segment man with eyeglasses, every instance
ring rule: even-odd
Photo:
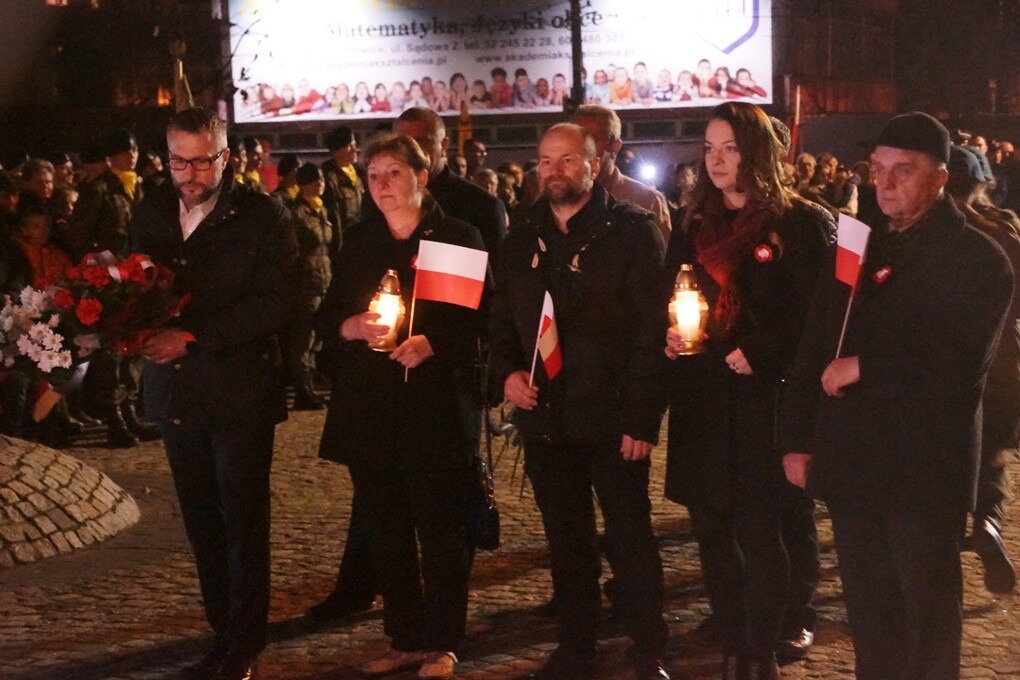
[[[669,634],[662,615],[663,570],[651,524],[648,493],[649,455],[657,438],[665,406],[663,376],[667,374],[661,341],[666,329],[665,304],[658,305],[658,279],[663,260],[663,241],[648,213],[617,202],[595,181],[601,167],[593,137],[579,125],[563,123],[552,126],[540,140],[538,170],[542,196],[520,222],[513,224],[499,253],[490,334],[490,385],[502,385],[504,397],[519,408],[514,420],[524,440],[525,470],[532,483],[550,547],[553,578],[559,599],[559,646],[534,677],[549,680],[596,678],[596,632],[600,603],[599,577],[601,572],[593,497],[594,489],[604,520],[608,555],[616,584],[616,610],[635,646],[628,652],[639,680],[669,680],[661,660]],[[531,374],[546,293],[552,298],[561,363],[539,361]]]
[[[210,111],[194,107],[175,114],[167,129],[171,181],[151,191],[136,211],[131,248],[174,270],[176,287],[192,299],[170,326],[160,331],[143,346],[146,414],[160,424],[187,534],[194,552],[206,615],[216,637],[207,656],[190,670],[192,677],[216,680],[240,680],[252,677],[255,661],[265,646],[270,584],[269,541],[270,517],[269,480],[275,424],[287,418],[281,356],[276,334],[289,320],[298,294],[297,245],[290,213],[277,200],[238,183],[229,168],[225,123]]]

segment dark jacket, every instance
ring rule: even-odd
[[[1013,304],[1005,322],[989,372],[983,401],[984,411],[984,422],[982,434],[982,447],[987,452],[999,452],[1005,450],[1016,450],[1020,444],[1020,220],[1013,211],[997,209],[991,206],[975,206],[979,218],[972,220],[972,225],[993,239],[1004,251],[1009,259],[1014,272]]]
[[[483,251],[481,237],[473,226],[446,216],[433,200],[426,198],[424,219],[407,240],[394,240],[382,216],[362,222],[350,229],[332,282],[315,320],[316,334],[325,343],[322,352],[333,371],[333,391],[320,446],[320,456],[342,464],[394,470],[466,467],[468,460],[463,451],[466,432],[457,397],[471,377],[471,363],[477,351],[480,312],[462,306],[426,300],[415,301],[413,325],[410,329],[415,270],[411,266],[422,240],[440,241]],[[406,339],[410,330],[427,338],[435,354],[405,374],[405,369],[388,354],[370,349],[364,341],[345,341],[338,333],[343,320],[366,311],[387,268],[397,270],[407,314],[398,335],[398,344]]]
[[[312,298],[324,295],[329,285],[331,277],[331,260],[332,244],[335,237],[333,226],[330,222],[325,209],[316,208],[299,195],[289,206],[293,214],[302,273],[301,288],[301,298]]]
[[[820,278],[806,325],[782,419],[781,451],[813,454],[808,489],[822,499],[854,504],[970,510],[973,506],[978,466],[982,392],[997,338],[1010,304],[1014,282],[1009,262],[1000,248],[966,223],[962,215],[948,199],[939,199],[915,226],[899,234],[890,234],[884,225],[872,232],[859,292],[852,307],[841,356],[859,357],[861,381],[844,389],[844,397],[827,397],[820,389],[820,375],[834,358],[850,289],[827,274]]]
[[[429,178],[427,189],[446,215],[450,216],[474,226],[479,230],[487,250],[494,259],[499,246],[506,234],[507,218],[505,208],[500,200],[466,179],[453,174],[446,165],[443,170],[433,177]],[[363,214],[366,219],[380,215],[378,207],[374,203],[370,194],[366,193],[363,205]]]
[[[177,193],[169,182],[150,193],[136,211],[131,245],[132,251],[144,253],[176,271],[175,285],[192,299],[175,324],[195,335],[196,345],[184,357],[163,366],[145,362],[143,377],[147,418],[181,425],[202,417],[217,425],[272,421],[279,422],[287,418],[280,355],[275,333],[289,321],[297,291],[297,250],[290,213],[276,200],[237,183],[226,173],[216,207],[185,242],[182,237]]]
[[[364,181],[359,167],[355,165],[357,181],[352,181],[345,171],[339,168],[333,160],[327,160],[321,167],[326,185],[323,196],[323,200],[330,223],[334,231],[330,254],[332,258],[339,252],[343,243],[343,237],[347,230],[362,219],[362,203],[366,194]]]
[[[700,222],[695,221],[687,231],[679,226],[673,230],[664,268],[667,294],[661,304],[665,306],[681,263],[693,263],[698,282],[709,303],[710,315],[705,353],[679,357],[670,365],[669,424],[665,494],[668,499],[693,507],[727,510],[738,492],[734,470],[741,470],[741,479],[750,480],[766,490],[781,483],[783,475],[775,439],[776,409],[783,381],[790,370],[810,299],[827,252],[835,237],[835,223],[830,213],[816,204],[796,198],[791,208],[767,225],[780,245],[769,238],[749,249],[734,273],[742,307],[728,333],[711,319],[721,289],[696,258],[693,240]],[[753,370],[751,376],[736,375],[728,366],[724,357],[739,347]]]
[[[531,367],[545,291],[552,295],[563,363],[562,371],[550,383],[539,360],[534,377],[539,389],[539,405],[530,411],[518,410],[514,418],[523,436],[575,443],[618,443],[624,434],[643,441],[656,442],[664,408],[663,390],[665,310],[659,309],[655,286],[660,276],[664,245],[650,213],[613,200],[597,183],[590,201],[568,222],[569,234],[563,235],[555,224],[548,201],[540,200],[519,224],[510,229],[499,255],[491,327],[490,386],[500,394],[508,374]]]
[[[133,211],[143,198],[143,185],[140,180],[136,185],[134,198],[130,198],[121,181],[113,171],[109,169],[91,182],[83,183],[79,189],[79,198],[67,223],[64,240],[70,248],[72,259],[77,263],[86,253],[108,250],[117,255],[123,255],[128,245]]]

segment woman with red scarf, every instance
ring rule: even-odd
[[[775,440],[775,417],[784,377],[790,369],[812,291],[835,232],[830,214],[814,204],[799,199],[782,183],[784,150],[767,115],[756,105],[728,101],[713,110],[705,135],[702,172],[685,202],[685,217],[670,239],[665,268],[670,286],[682,263],[692,264],[710,308],[703,353],[678,357],[680,342],[675,328],[668,331],[666,352],[674,361],[671,375],[666,497],[689,508],[710,602],[723,637],[723,679],[779,678],[774,651],[783,625],[789,565],[780,530],[784,495],[792,488],[785,479]]]

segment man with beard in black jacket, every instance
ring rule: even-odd
[[[605,523],[607,554],[614,573],[614,608],[635,644],[629,654],[640,680],[669,680],[661,661],[668,634],[662,615],[663,571],[651,523],[648,493],[649,455],[657,439],[664,408],[665,357],[662,350],[667,318],[654,295],[663,259],[663,240],[649,213],[614,201],[595,181],[600,169],[594,138],[580,126],[564,122],[547,130],[539,145],[539,174],[543,197],[510,231],[499,255],[491,329],[490,385],[502,385],[504,396],[519,409],[515,420],[524,442],[526,472],[532,483],[550,547],[553,576],[559,598],[559,646],[535,677],[550,680],[596,677],[596,629],[600,603],[599,577],[601,572],[592,490],[597,495]],[[532,382],[530,371],[547,292],[552,299],[562,368],[540,361]]]
[[[270,505],[269,480],[276,423],[286,419],[281,356],[276,334],[288,321],[298,293],[297,246],[290,214],[278,201],[238,183],[229,168],[225,123],[210,111],[194,108],[176,113],[167,129],[171,183],[164,183],[148,195],[136,211],[131,247],[175,271],[175,285],[192,299],[171,327],[161,330],[143,346],[146,413],[160,425],[189,541],[193,548],[207,618],[216,636],[208,656],[193,669],[194,677],[209,680],[249,680],[256,659],[265,647],[270,585]]]

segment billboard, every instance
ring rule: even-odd
[[[231,65],[234,85],[233,116],[236,122],[249,123],[315,119],[392,118],[410,106],[427,106],[442,114],[459,112],[463,103],[473,115],[504,115],[561,110],[572,86],[570,12],[567,0],[471,0],[229,0]],[[764,104],[773,102],[771,0],[580,0],[585,101],[620,108],[674,108],[712,106],[725,99],[743,98]]]

